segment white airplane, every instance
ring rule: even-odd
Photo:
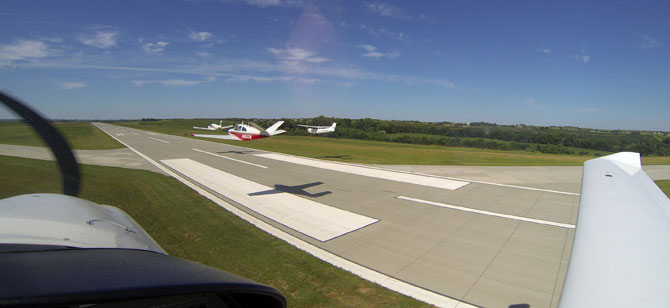
[[[336,127],[336,123],[334,123],[330,126],[317,126],[303,125],[299,124],[296,126],[306,127],[308,132],[312,134],[318,134],[334,132]]]
[[[232,127],[234,125],[222,126],[222,120],[218,123],[220,124],[212,123],[210,124],[206,127],[193,127],[194,129],[211,130],[220,130]]]
[[[249,122],[248,124],[240,123],[242,124],[236,124],[233,128],[228,130],[228,135],[217,135],[195,134],[191,134],[191,136],[204,138],[208,138],[232,140],[242,140],[242,141],[258,139],[272,136],[280,134],[286,132],[286,130],[281,130],[277,129],[285,122],[283,121],[278,121],[271,126],[266,129],[264,129],[253,122]]]
[[[623,152],[587,161],[584,165],[579,211],[571,255],[563,288],[558,307],[668,307],[670,303],[670,201],[660,189],[642,169],[639,153]]]

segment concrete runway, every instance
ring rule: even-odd
[[[469,304],[488,307],[507,307],[512,304],[528,304],[532,307],[556,307],[566,271],[578,208],[581,167],[456,167],[434,166],[375,166],[376,174],[383,174],[382,178],[331,169],[318,163],[258,155],[269,152],[97,123],[100,129],[165,167],[180,174],[209,193],[221,198],[243,212],[306,243],[343,258],[354,266],[370,269],[372,274],[358,274],[365,277],[379,273],[407,289],[462,301],[467,304],[436,299],[433,304],[463,308]],[[264,208],[262,204],[251,205],[249,196],[261,196],[265,198],[298,198],[306,204],[320,204],[328,211],[360,219],[361,223],[344,227],[332,214],[316,218],[332,223],[331,227],[305,224],[301,217],[290,217],[279,208]],[[467,185],[459,187],[412,184],[395,179],[406,178],[408,172],[426,174],[426,180],[452,184],[465,181]],[[209,173],[236,183],[230,185],[192,173],[203,168],[212,168]],[[670,178],[670,166],[653,166],[652,179]],[[368,278],[381,283],[382,278]],[[222,184],[223,188],[215,189],[216,184]],[[159,169],[151,166],[144,169]]]

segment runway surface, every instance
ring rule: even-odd
[[[420,170],[412,170],[407,166],[398,166],[392,171],[386,166],[370,167],[306,159],[188,138],[161,134],[100,123],[95,123],[101,130],[155,162],[168,173],[174,172],[211,199],[220,198],[233,206],[228,209],[242,216],[257,219],[256,225],[267,225],[280,231],[272,233],[303,249],[316,248],[311,253],[369,279],[440,306],[467,307],[467,303],[489,307],[507,307],[512,304],[529,304],[533,307],[556,307],[562,286],[574,232],[579,196],[568,176],[554,185],[524,185],[523,181],[502,181],[496,184],[496,177],[481,174],[468,180],[466,168],[459,172]],[[534,171],[530,169],[526,177],[531,178]]]

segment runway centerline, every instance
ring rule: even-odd
[[[464,207],[452,205],[409,197],[403,196],[398,196],[395,198],[425,204],[441,207],[457,210],[475,213],[485,215],[528,222],[539,224],[554,226],[563,228],[574,229],[575,225],[561,223],[549,221],[518,216],[499,213],[487,211],[480,210]]]
[[[151,137],[147,137],[150,139],[151,139],[165,143],[171,143],[168,141],[157,138]]]
[[[248,162],[241,160],[236,159],[213,153],[194,148],[192,148],[192,150],[203,153],[222,158],[237,162],[243,163],[249,165],[261,168],[263,168],[267,169],[269,167],[261,165]]]

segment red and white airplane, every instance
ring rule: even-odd
[[[228,130],[228,135],[217,135],[195,134],[191,134],[191,136],[204,138],[208,138],[244,141],[269,137],[286,132],[286,130],[280,130],[278,129],[285,121],[278,121],[266,129],[264,129],[253,122],[237,124],[232,128]]]
[[[223,126],[222,124],[222,120],[218,123],[220,124],[212,123],[210,124],[206,127],[193,127],[194,129],[211,130],[216,130],[229,128],[233,126],[234,125]]]

